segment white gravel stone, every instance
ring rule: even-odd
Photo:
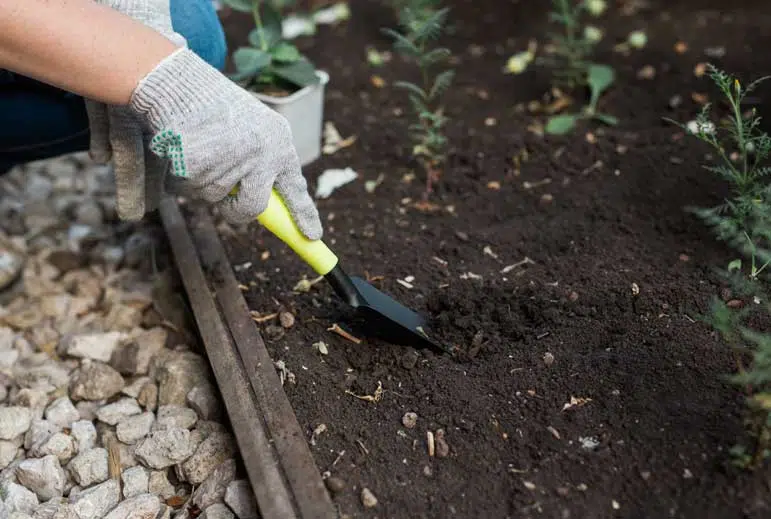
[[[147,436],[152,428],[155,421],[155,415],[151,412],[145,412],[140,414],[131,416],[124,417],[118,424],[116,428],[116,434],[119,441],[126,444],[133,444]]]
[[[96,419],[96,410],[103,405],[103,401],[81,401],[76,404],[76,407],[80,415],[80,420],[93,421]]]
[[[124,374],[131,375],[143,375],[147,374],[152,360],[158,353],[163,350],[167,339],[168,333],[166,329],[160,327],[156,327],[148,330],[144,330],[129,341],[117,347],[113,353],[110,362],[115,369]]]
[[[192,501],[199,509],[203,510],[215,503],[223,501],[226,490],[228,486],[236,477],[236,463],[235,459],[229,459],[215,468],[209,476],[194,492],[192,497]]]
[[[152,519],[156,518],[161,510],[162,503],[157,495],[146,493],[129,498],[122,502],[107,514],[104,519],[136,519],[147,518]]]
[[[224,499],[226,503],[239,519],[258,519],[257,504],[252,490],[248,481],[243,479],[231,482],[227,488]]]
[[[71,398],[75,400],[86,400],[95,401],[109,398],[117,394],[123,389],[125,382],[120,374],[110,366],[97,361],[94,361],[81,367],[75,374],[70,383],[69,389]]]
[[[231,457],[236,451],[234,439],[229,433],[224,433],[214,432],[204,439],[195,451],[194,455],[182,464],[182,471],[187,481],[195,485],[201,484],[211,473],[216,467]]]
[[[24,439],[24,448],[30,451],[35,451],[47,441],[54,434],[61,431],[62,428],[44,419],[33,419],[29,428],[25,434]]]
[[[68,470],[78,484],[84,487],[88,487],[96,483],[100,483],[104,481],[109,477],[108,468],[108,453],[106,448],[98,447],[78,454],[67,466]]]
[[[35,493],[40,501],[45,501],[63,495],[67,477],[56,456],[49,455],[41,458],[28,459],[21,462],[16,472],[19,483]]]
[[[222,414],[222,406],[220,400],[211,384],[205,383],[195,387],[186,395],[187,403],[198,415],[203,420],[209,420],[219,418]]]
[[[22,443],[18,441],[14,441],[0,440],[0,470],[5,468],[13,462],[17,455],[19,451],[20,443]]]
[[[206,508],[201,516],[202,519],[234,519],[234,515],[232,511],[224,504],[220,503],[216,503]]]
[[[89,488],[84,489],[71,499],[71,503],[78,519],[101,519],[120,502],[120,486],[117,480],[111,479]]]
[[[64,396],[56,399],[49,404],[45,411],[44,417],[48,421],[62,428],[70,427],[72,423],[80,419],[80,414],[72,402],[68,397]]]
[[[123,484],[123,495],[126,499],[143,494],[147,493],[149,488],[149,475],[147,469],[140,466],[136,466],[127,469],[122,472],[121,477]]]
[[[194,426],[198,419],[196,412],[192,409],[177,405],[161,405],[157,411],[157,419],[151,430],[155,431],[172,428],[179,428],[190,429]]]
[[[141,391],[145,384],[153,382],[151,378],[147,376],[140,376],[134,379],[123,388],[122,393],[127,396],[134,398],[138,398]]]
[[[66,502],[65,498],[59,497],[55,497],[47,501],[38,505],[32,515],[33,519],[53,519],[57,511]]]
[[[175,488],[168,479],[167,470],[159,470],[157,471],[151,471],[149,477],[148,492],[159,495],[164,499],[167,499],[175,495]]]
[[[114,351],[121,341],[126,338],[126,334],[119,331],[109,331],[111,332],[85,334],[73,336],[69,341],[66,347],[66,353],[71,356],[91,359],[107,363],[109,362]]]
[[[84,452],[96,447],[97,432],[93,423],[89,420],[79,420],[72,423],[71,432],[72,436],[76,440],[78,452]]]
[[[62,432],[57,432],[50,437],[39,447],[35,449],[35,454],[42,456],[52,455],[56,456],[59,462],[65,464],[75,456],[78,452],[76,440],[71,436]]]
[[[6,481],[0,485],[0,494],[4,496],[3,502],[10,513],[14,511],[31,514],[38,505],[39,501],[35,493],[21,485],[11,481]]]
[[[182,428],[170,428],[153,432],[138,444],[135,454],[141,463],[150,468],[157,469],[163,469],[177,464],[187,459],[194,453],[190,440],[190,431]]]
[[[126,417],[142,413],[142,409],[134,398],[129,397],[125,397],[111,404],[104,406],[97,410],[96,415],[99,420],[110,425],[115,425],[122,419]]]
[[[5,440],[11,440],[25,433],[30,427],[32,420],[32,413],[30,409],[24,407],[14,406],[9,406],[5,407],[0,407],[0,439]]]

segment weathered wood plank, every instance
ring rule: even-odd
[[[222,394],[261,514],[264,518],[289,519],[333,519],[337,515],[311,454],[304,435],[283,389],[268,352],[250,315],[219,237],[205,208],[196,209],[193,218],[186,220],[173,199],[167,198],[162,203],[160,213],[181,276],[216,380]]]

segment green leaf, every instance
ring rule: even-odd
[[[259,71],[267,66],[271,63],[271,55],[258,49],[247,47],[243,47],[236,50],[233,54],[233,61],[238,72],[242,74],[251,75],[256,75]]]
[[[450,57],[451,55],[451,50],[444,48],[438,48],[432,50],[420,57],[419,63],[421,67],[428,67],[436,63],[438,63]]]
[[[597,97],[612,84],[615,79],[615,72],[610,66],[593,64],[588,66],[588,74],[587,81],[590,88]]]
[[[420,57],[420,51],[413,42],[403,35],[391,29],[383,29],[384,33],[390,36],[394,39],[394,48],[401,53],[411,57]]]
[[[292,63],[302,59],[302,56],[295,46],[286,42],[279,42],[271,51],[271,55],[275,61],[283,63]]]
[[[433,99],[436,97],[440,96],[448,89],[451,84],[455,74],[454,70],[448,70],[439,74],[435,79],[432,87],[429,94],[429,99]]]
[[[232,9],[236,11],[243,12],[252,12],[252,0],[223,0],[223,3],[228,6]]]
[[[557,135],[562,135],[567,133],[574,128],[578,118],[577,115],[568,114],[566,115],[560,115],[550,118],[545,128],[545,131],[550,134]]]
[[[730,272],[737,270],[741,270],[742,264],[742,260],[740,259],[735,259],[728,264],[727,270]]]
[[[614,126],[618,124],[619,120],[614,116],[607,114],[600,113],[596,113],[591,116],[595,119],[600,121],[605,124],[610,126]]]
[[[302,59],[300,60],[286,64],[278,64],[273,67],[273,71],[276,76],[289,82],[296,86],[300,89],[310,85],[318,83],[319,81],[315,68],[308,60]]]
[[[277,34],[280,38],[282,34],[282,17],[280,11],[274,6],[263,2],[263,6],[261,10],[262,25],[266,33]]]
[[[263,49],[263,40],[266,47],[266,50],[276,45],[281,39],[281,34],[265,28],[255,28],[249,33],[248,40],[250,44],[259,49]]]
[[[401,88],[409,91],[420,97],[421,99],[426,100],[427,96],[425,92],[421,88],[414,84],[410,83],[406,81],[394,81],[394,87]]]

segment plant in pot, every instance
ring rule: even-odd
[[[231,79],[250,91],[260,100],[287,118],[292,129],[295,145],[303,165],[313,162],[321,155],[324,95],[324,88],[329,78],[325,72],[319,70],[292,44],[282,37],[282,15],[275,2],[259,0],[224,0],[225,4],[236,11],[252,13],[255,25],[248,37],[248,45],[235,50],[231,57],[236,70],[230,75]]]

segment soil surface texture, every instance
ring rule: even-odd
[[[538,135],[544,117],[528,113],[526,105],[550,91],[548,71],[537,67],[518,76],[501,72],[508,57],[549,32],[548,2],[482,0],[449,2],[453,32],[441,40],[457,55],[457,78],[446,99],[450,153],[443,177],[429,200],[436,208],[420,206],[425,177],[412,158],[406,129],[412,118],[404,91],[392,87],[394,80],[417,80],[414,68],[397,57],[381,68],[366,64],[366,47],[390,50],[390,41],[379,29],[396,25],[393,14],[378,1],[351,1],[352,20],[298,42],[302,50],[331,75],[324,113],[344,137],[356,134],[357,142],[305,168],[312,192],[324,169],[352,167],[360,177],[317,203],[325,223],[325,239],[351,274],[370,277],[374,285],[430,319],[432,333],[458,351],[452,356],[364,339],[358,344],[328,330],[334,323],[345,324],[343,310],[323,280],[306,292],[292,291],[300,279],[314,280],[314,273],[285,246],[256,223],[235,234],[222,232],[233,264],[255,316],[291,311],[294,324],[267,318],[258,324],[274,359],[283,361],[296,378],[284,386],[310,441],[320,471],[328,471],[335,501],[348,517],[405,518],[764,518],[771,517],[771,469],[748,473],[732,466],[728,450],[743,438],[744,393],[723,379],[735,368],[731,354],[711,329],[695,319],[723,289],[713,271],[734,258],[685,207],[719,204],[728,190],[703,167],[707,150],[663,117],[686,122],[698,114],[700,95],[720,101],[711,80],[693,73],[697,63],[710,61],[747,82],[769,72],[771,12],[765,2],[732,2],[730,12],[721,1],[650,2],[648,8],[616,1],[597,24],[606,31],[597,60],[614,66],[619,78],[599,107],[621,119],[617,128],[587,124],[563,138]],[[222,11],[232,49],[246,41],[250,17]],[[612,47],[638,28],[648,33],[648,47],[623,55]],[[361,494],[366,487],[377,499],[376,507],[364,507]],[[402,422],[406,412],[418,415],[412,429]],[[428,454],[428,431],[435,435],[435,456]],[[364,182],[383,179],[371,194]],[[768,85],[757,92],[768,99]]]

